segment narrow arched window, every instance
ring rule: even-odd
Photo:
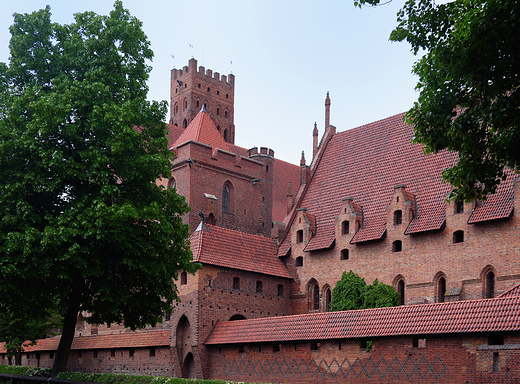
[[[440,302],[444,302],[446,290],[446,281],[444,277],[440,277],[438,280],[437,285],[437,302],[442,303]]]
[[[349,234],[349,221],[343,221],[342,224],[342,234]]]
[[[181,281],[181,285],[186,285],[187,283],[187,273],[188,272],[184,271],[182,272],[181,273],[180,279]]]
[[[396,210],[394,213],[394,225],[398,225],[402,224],[402,211],[400,210]]]
[[[485,285],[486,283],[485,290],[485,298],[493,298],[495,294],[495,275],[493,271],[488,271],[485,278]]]
[[[186,119],[184,119],[183,124],[183,128],[187,128],[188,124]]]
[[[397,285],[397,292],[399,296],[399,305],[404,305],[405,303],[405,285],[404,280],[400,279]]]
[[[320,295],[319,290],[319,286],[316,284],[313,289],[313,310],[319,310],[319,299]]]
[[[224,134],[223,137],[226,142],[228,141],[228,130],[226,130],[228,129],[224,130]]]
[[[224,185],[222,195],[222,208],[223,212],[226,212],[231,213],[232,211],[232,194],[233,190],[231,184],[227,181]]]
[[[330,311],[331,293],[331,289],[329,288],[328,287],[325,291],[324,312],[325,311],[327,312]]]

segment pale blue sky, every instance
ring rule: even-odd
[[[327,90],[331,98],[331,122],[340,132],[408,110],[417,98],[414,88],[417,80],[410,72],[416,58],[411,54],[408,43],[392,43],[387,40],[396,22],[396,14],[405,0],[395,0],[388,5],[375,8],[355,9],[352,0],[200,0],[124,0],[124,6],[141,21],[155,53],[149,84],[149,98],[155,100],[169,100],[170,69],[181,68],[194,56],[200,65],[226,75],[231,72],[236,76],[235,107],[236,144],[248,148],[255,146],[266,146],[273,149],[277,158],[298,164],[303,149],[309,165],[312,155],[312,129],[316,120],[321,137],[324,127],[324,102]],[[13,12],[26,13],[50,5],[54,22],[72,23],[74,13],[88,11],[106,15],[112,8],[113,0],[91,0],[83,2],[59,0],[1,0],[0,29],[0,61],[8,62],[9,27],[12,23]]]

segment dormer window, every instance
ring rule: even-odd
[[[304,266],[303,265],[303,257],[299,256],[300,257],[297,257],[295,261],[295,266],[298,267]]]
[[[302,243],[303,241],[303,230],[298,230],[296,233],[296,239],[297,243]]]
[[[342,234],[349,234],[349,221],[343,221],[342,224]]]
[[[402,211],[400,210],[396,210],[394,213],[394,225],[398,225],[402,224]]]

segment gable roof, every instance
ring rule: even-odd
[[[130,332],[117,334],[75,337],[73,341],[71,349],[76,350],[111,349],[116,348],[132,348],[156,346],[170,346],[170,330],[161,330],[159,331],[146,331]],[[60,340],[60,336],[38,340],[36,345],[28,346],[24,348],[25,352],[44,351],[52,351],[57,350]],[[0,343],[0,352],[5,353],[4,343]]]
[[[361,205],[363,210],[363,225],[352,238],[351,243],[356,243],[380,239],[386,234],[386,206],[391,202],[395,185],[406,184],[406,193],[417,198],[417,209],[415,217],[406,230],[406,234],[435,230],[443,227],[446,215],[446,197],[451,189],[450,185],[442,181],[442,172],[445,168],[453,166],[457,160],[457,154],[446,151],[425,155],[422,145],[412,144],[413,128],[402,121],[405,114],[400,114],[346,131],[334,134],[327,145],[300,205],[316,215],[316,234],[306,246],[307,251],[329,248],[335,239],[335,218],[340,210],[342,197],[352,196],[354,203]],[[470,219],[470,223],[510,216],[513,208],[512,194],[513,176],[511,175],[495,194],[479,205]]]
[[[415,335],[465,333],[507,331],[520,331],[520,295],[502,298],[429,304],[423,304],[384,308],[320,313],[223,322],[218,323],[206,342],[207,345],[267,342],[277,342],[303,340],[318,340]]]
[[[201,110],[177,139],[173,144],[172,147],[177,147],[180,145],[189,141],[195,141],[200,143],[209,145],[214,148],[218,148],[230,152],[231,150],[228,144],[221,135],[208,113],[207,113],[203,107]]]
[[[193,255],[193,261],[218,266],[282,277],[287,278],[292,278],[284,264],[276,257],[277,249],[276,244],[274,239],[258,236],[211,225],[204,224],[199,226],[195,232],[190,236],[191,248]]]

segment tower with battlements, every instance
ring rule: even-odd
[[[171,69],[171,75],[170,124],[186,128],[201,109],[203,105],[226,142],[234,144],[235,140],[234,111],[234,88],[235,78],[234,74],[223,75],[201,66],[197,68],[197,60],[191,58],[187,66],[180,69]]]

